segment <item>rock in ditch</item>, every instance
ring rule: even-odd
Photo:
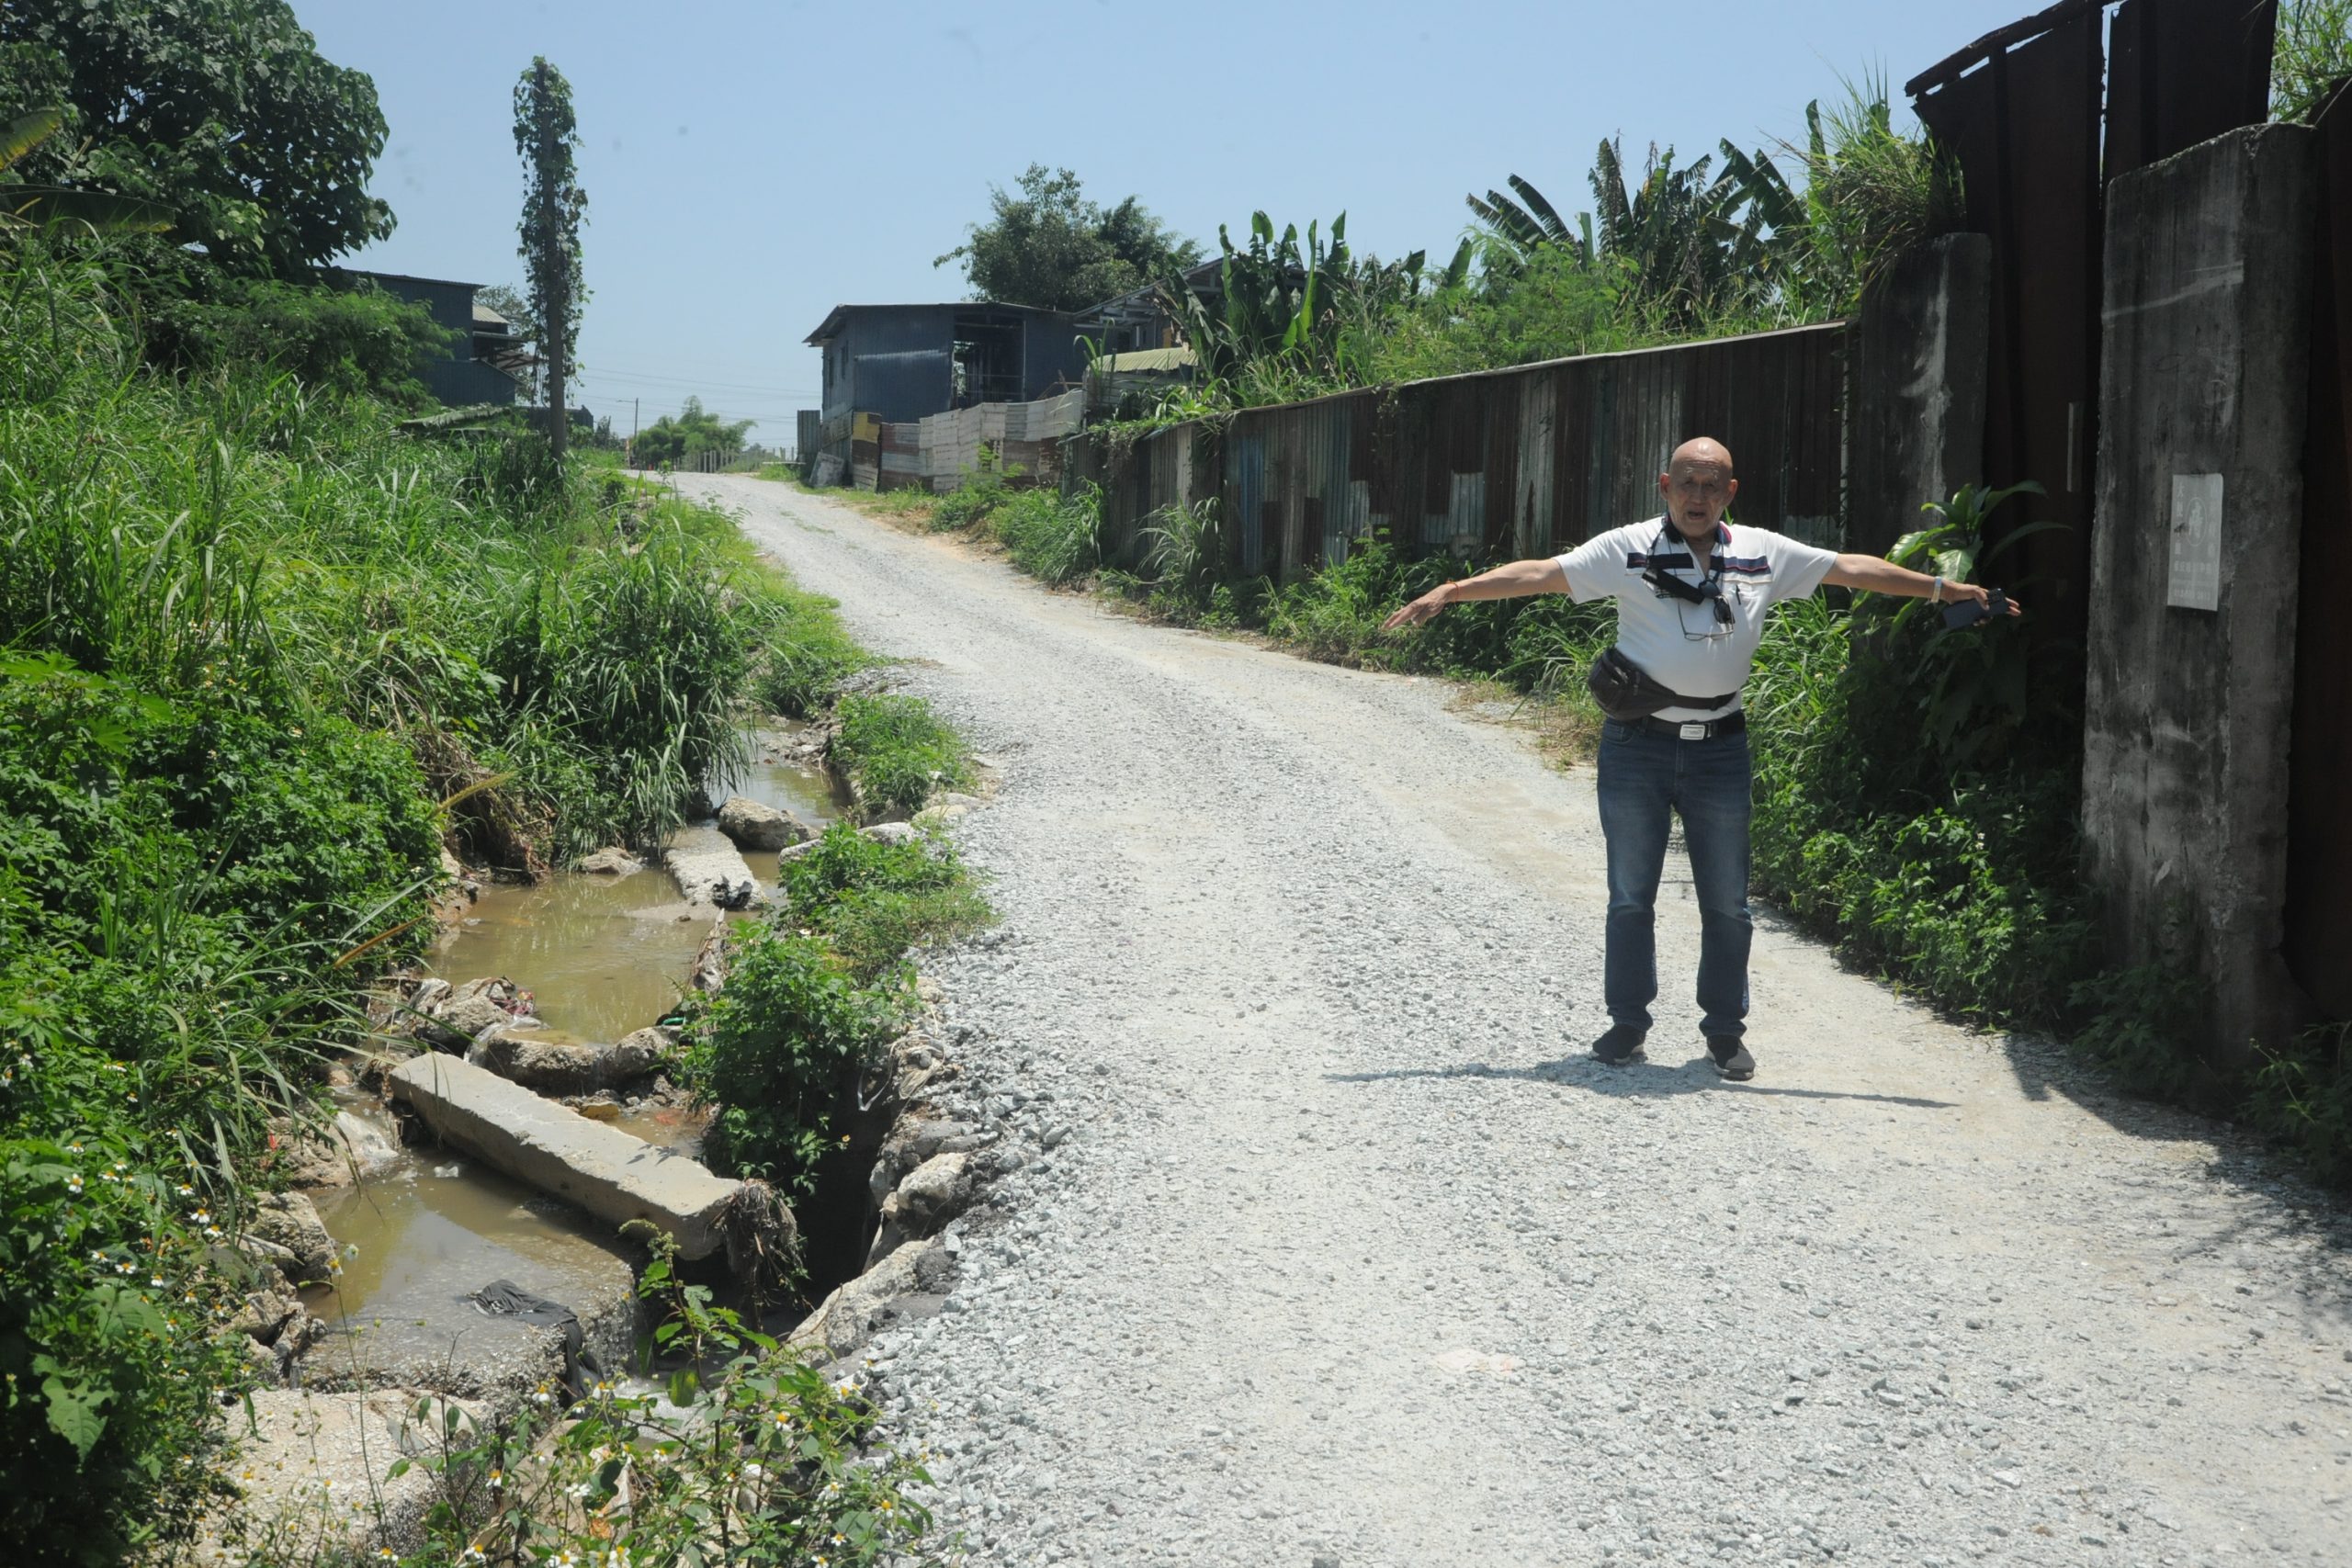
[[[443,1142],[472,1155],[509,1176],[566,1201],[616,1226],[639,1219],[656,1225],[676,1240],[682,1258],[707,1257],[725,1244],[724,1223],[741,1184],[719,1178],[694,1159],[595,1122],[472,1064],[429,1053],[404,1063],[389,1076],[393,1097],[413,1106]],[[792,1216],[778,1204],[777,1211],[788,1242]]]
[[[387,1169],[398,1160],[398,1149],[386,1133],[348,1110],[339,1111],[322,1135],[309,1134],[288,1122],[274,1124],[282,1143],[277,1157],[288,1181],[299,1188],[339,1187]]]
[[[910,1172],[882,1206],[883,1218],[912,1235],[924,1235],[964,1211],[973,1195],[970,1154],[936,1154]]]
[[[524,1029],[542,1027],[528,994],[503,977],[481,977],[464,983],[424,1010],[427,1016],[415,1023],[413,1032],[436,1049],[460,1053],[492,1029]]]
[[[519,1085],[545,1094],[585,1094],[647,1077],[664,1065],[675,1043],[669,1032],[654,1026],[637,1031],[612,1044],[591,1043],[539,1033],[493,1031],[468,1052],[467,1060]]]
[[[875,1267],[838,1289],[792,1331],[786,1344],[802,1348],[820,1348],[829,1358],[838,1360],[852,1355],[883,1327],[899,1318],[926,1316],[936,1313],[954,1272],[954,1262],[942,1244],[935,1240],[899,1248]]]
[[[261,1193],[255,1200],[255,1213],[247,1230],[254,1238],[286,1248],[299,1272],[297,1283],[322,1282],[330,1276],[337,1249],[309,1198],[298,1192]]]
[[[642,870],[644,863],[622,848],[607,847],[594,852],[581,859],[577,867],[581,873],[622,876]]]
[[[812,839],[814,831],[787,810],[734,795],[720,806],[717,818],[718,829],[742,850],[775,851]]]

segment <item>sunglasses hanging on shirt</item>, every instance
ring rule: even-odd
[[[1733,609],[1724,597],[1721,583],[1723,566],[1718,556],[1702,582],[1693,585],[1654,563],[1643,574],[1643,581],[1660,592],[1690,604],[1711,604],[1716,626],[1725,628],[1733,626],[1736,619]],[[1657,546],[1663,547],[1667,542],[1667,530],[1662,525]],[[1654,547],[1653,560],[1661,552]]]

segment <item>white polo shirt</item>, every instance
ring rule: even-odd
[[[1666,707],[1658,716],[1674,720],[1718,717],[1735,710],[1772,604],[1814,593],[1837,559],[1836,553],[1760,528],[1719,523],[1711,559],[1698,562],[1686,541],[1662,515],[1600,534],[1558,558],[1573,597],[1580,603],[1611,595],[1618,601],[1618,647],[1643,671],[1675,693],[1692,697],[1730,696],[1730,703],[1713,708]],[[1643,581],[1653,564],[1696,586],[1714,574],[1734,616],[1730,626],[1719,624],[1712,604],[1688,604]]]

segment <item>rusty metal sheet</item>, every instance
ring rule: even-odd
[[[2109,179],[2167,157],[2212,137],[2267,118],[2277,11],[2276,0],[2126,0],[2112,19],[2107,110],[2106,175]]]
[[[2343,585],[2352,579],[2352,92],[2341,91],[2319,119],[2320,208],[2312,334],[2312,367],[2290,773],[2289,838],[2284,951],[2290,971],[2322,1009],[2337,1020],[2352,1018],[2352,815],[2345,810],[2347,780],[2352,780],[2352,619],[2342,612]]]
[[[1407,554],[1542,555],[1570,547],[1599,531],[1650,515],[1657,505],[1656,477],[1673,446],[1693,434],[1714,434],[1732,446],[1743,477],[1737,516],[1834,544],[1843,489],[1843,324],[1833,324],[1626,354],[1599,355],[1240,412],[1205,458],[1193,435],[1151,434],[1114,459],[1088,446],[1072,474],[1102,484],[1110,558],[1133,564],[1145,515],[1175,499],[1217,496],[1238,570],[1288,577],[1343,558],[1355,541],[1385,537]]]

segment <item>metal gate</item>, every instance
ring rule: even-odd
[[[2352,581],[2352,88],[2341,88],[2317,122],[2320,183],[2312,331],[2311,377],[2290,757],[2285,951],[2290,972],[2331,1017],[2352,1018],[2352,811],[2346,811],[2352,776],[2352,619],[2343,609],[2344,584]]]

